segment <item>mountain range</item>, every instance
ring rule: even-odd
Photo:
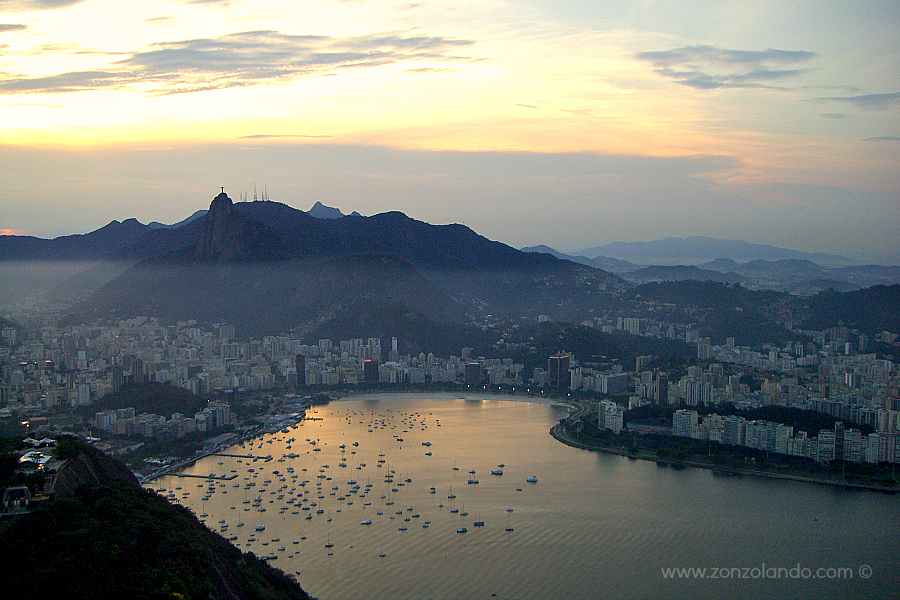
[[[808,253],[769,245],[746,242],[741,240],[729,240],[700,236],[683,238],[672,237],[650,241],[628,242],[615,242],[601,246],[585,249],[575,254],[593,258],[601,256],[627,261],[639,265],[696,265],[719,258],[725,258],[740,262],[748,262],[756,260],[776,261],[796,259],[812,261],[824,267],[838,267],[859,264],[855,261],[843,256],[820,253]]]
[[[485,238],[463,225],[430,225],[394,211],[367,217],[352,215],[321,218],[276,202],[234,202],[223,192],[214,198],[208,211],[173,227],[145,226],[132,219],[112,223],[92,233],[48,240],[13,236],[0,237],[0,261],[19,266],[32,261],[81,261],[88,266],[56,287],[57,294],[79,290],[77,313],[83,318],[112,314],[121,318],[146,314],[170,320],[197,319],[208,323],[229,322],[243,335],[314,332],[331,321],[362,322],[362,315],[383,312],[402,314],[422,332],[422,320],[460,325],[477,313],[516,317],[547,313],[562,319],[585,310],[598,286],[623,287],[625,282],[604,271],[541,254],[527,253]]]
[[[900,283],[900,267],[890,266],[846,264],[854,261],[835,255],[812,254],[765,245],[703,237],[685,239],[669,238],[652,242],[620,243],[585,250],[576,255],[567,255],[546,246],[523,248],[526,252],[547,253],[561,259],[568,260],[609,271],[632,283],[641,283],[665,281],[712,281],[738,284],[755,289],[777,290],[799,295],[811,295],[827,290],[851,291],[878,285],[889,285]],[[618,258],[596,253],[601,251],[617,254]],[[639,262],[625,261],[621,256],[627,256]],[[742,263],[735,259],[748,260]]]
[[[195,319],[206,324],[230,323],[242,338],[291,332],[314,340],[320,337],[402,337],[405,351],[459,347],[466,339],[492,344],[479,324],[495,320],[547,317],[555,321],[580,323],[609,312],[640,310],[648,286],[663,282],[710,282],[720,287],[705,289],[705,295],[723,293],[726,286],[814,295],[825,290],[847,291],[900,282],[900,269],[874,266],[823,267],[807,259],[752,260],[742,264],[727,256],[694,265],[643,266],[612,257],[567,256],[545,246],[519,250],[486,238],[462,225],[430,225],[394,211],[371,216],[349,215],[317,203],[309,213],[272,201],[234,203],[224,192],[215,197],[209,207],[174,225],[142,224],[134,219],[113,222],[91,233],[49,239],[21,236],[0,236],[0,303],[8,304],[40,291],[45,299],[75,306],[73,318],[84,321],[111,317],[155,316],[167,322]],[[811,303],[795,303],[785,296],[776,300],[801,315],[810,312]],[[651,289],[672,291],[674,303],[692,287],[673,286]],[[832,314],[845,296],[831,295],[827,303]],[[761,306],[772,298],[760,296]]]

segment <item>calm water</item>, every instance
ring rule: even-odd
[[[740,598],[900,598],[899,497],[757,478],[720,478],[700,469],[671,470],[652,463],[573,449],[557,442],[546,433],[567,412],[561,407],[487,397],[381,396],[332,403],[309,414],[322,420],[307,421],[285,433],[268,434],[229,452],[284,459],[269,461],[210,456],[184,472],[196,474],[238,475],[234,480],[216,483],[211,494],[203,479],[166,477],[152,485],[175,493],[175,497],[244,550],[275,556],[270,563],[293,575],[308,592],[324,600],[387,598]],[[707,579],[667,579],[661,570],[670,567],[707,568]],[[804,578],[801,569],[850,568],[852,578]],[[796,568],[775,579],[771,567]],[[769,569],[767,580],[757,574],[764,567]],[[490,474],[503,463],[503,475]]]

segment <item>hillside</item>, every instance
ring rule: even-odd
[[[241,336],[322,330],[333,316],[362,299],[410,311],[435,324],[458,324],[477,312],[515,316],[545,314],[567,319],[596,304],[597,288],[609,284],[618,288],[624,282],[606,272],[542,254],[526,253],[487,239],[461,225],[430,225],[394,211],[369,217],[353,216],[321,220],[285,205],[272,202],[233,203],[223,192],[214,199],[207,214],[179,229],[154,229],[128,251],[137,254],[153,249],[155,253],[101,287],[77,309],[85,320],[110,314],[120,317],[147,315],[171,321],[193,318],[206,323],[225,322],[234,324]]]
[[[282,572],[271,567],[251,553],[244,553],[204,526],[185,508],[172,505],[152,491],[143,489],[123,465],[88,446],[79,443],[77,457],[60,472],[57,498],[46,506],[5,524],[0,533],[0,576],[7,590],[20,590],[36,597],[90,598],[200,598],[238,600],[269,599],[304,599],[310,597]]]
[[[459,322],[465,312],[452,297],[419,274],[408,264],[389,256],[350,256],[324,259],[289,260],[273,262],[222,263],[208,262],[162,265],[146,262],[134,267],[103,287],[79,307],[79,312],[87,318],[110,314],[122,317],[150,315],[172,322],[189,318],[208,323],[229,323],[235,326],[240,336],[280,334],[289,330],[305,331],[315,327],[341,307],[359,298],[370,298],[383,302],[403,306],[441,322]]]
[[[836,326],[839,322],[850,328],[855,328],[871,336],[884,331],[896,332],[900,330],[900,284],[888,286],[882,285],[847,293],[832,291],[823,292],[809,299],[808,312],[802,326],[813,329],[817,329]]]
[[[644,298],[675,305],[669,318],[679,322],[693,322],[697,324],[701,337],[710,337],[713,344],[723,344],[728,337],[734,337],[738,345],[757,345],[768,342],[780,343],[796,337],[778,324],[779,316],[785,311],[795,308],[799,299],[784,293],[769,291],[752,291],[737,285],[731,285],[710,281],[679,281],[675,282],[648,283],[635,288],[634,293]]]
[[[188,415],[192,415],[206,407],[207,402],[203,399],[187,390],[167,383],[153,382],[127,383],[119,391],[107,394],[91,405],[79,408],[85,416],[104,410],[112,410],[133,407],[137,415],[145,412],[169,417],[176,412]]]

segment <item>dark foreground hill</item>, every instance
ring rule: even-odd
[[[244,553],[204,526],[185,508],[172,505],[154,492],[142,488],[127,468],[90,447],[77,444],[78,455],[60,472],[55,500],[45,507],[7,523],[0,530],[0,577],[5,589],[40,598],[142,598],[241,599],[305,599],[309,597],[295,582],[251,553]]]

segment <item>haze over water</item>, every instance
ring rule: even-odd
[[[273,455],[272,461],[212,456],[199,462],[184,473],[238,475],[233,481],[218,481],[207,501],[207,481],[170,476],[153,482],[204,517],[207,526],[237,538],[234,543],[261,556],[274,555],[271,564],[294,575],[307,592],[324,600],[364,598],[602,598],[730,598],[787,597],[896,598],[900,590],[896,552],[898,497],[801,483],[750,478],[722,478],[700,469],[671,470],[652,463],[574,449],[553,440],[547,430],[566,414],[566,408],[489,396],[382,395],[331,403],[308,413],[313,417],[285,433],[268,434],[227,451],[234,454]],[[662,568],[677,567],[734,568],[794,567],[851,569],[853,579],[735,578],[709,580],[664,578]],[[860,577],[863,565],[871,566],[871,578]],[[503,475],[490,474],[503,463]],[[393,482],[384,479],[393,470]]]

